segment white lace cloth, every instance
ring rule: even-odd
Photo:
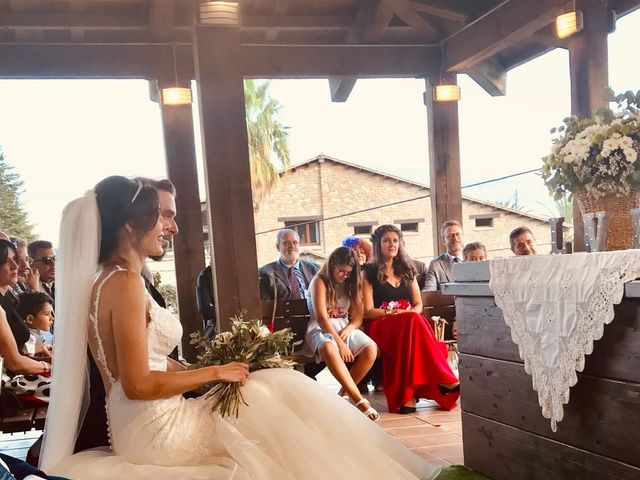
[[[620,303],[624,292],[624,284],[640,276],[640,250],[626,250],[622,251],[591,253],[578,253],[571,255],[544,255],[497,259],[490,262],[490,286],[494,294],[496,305],[502,309],[506,324],[510,327],[512,339],[517,345],[526,372],[532,376],[533,388],[537,393],[543,416],[551,420],[551,429],[555,432],[559,421],[563,419],[563,405],[569,402],[569,388],[577,383],[577,371],[583,371],[585,355],[592,353],[594,341],[602,337],[605,325],[614,319],[613,305]]]

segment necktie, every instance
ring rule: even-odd
[[[298,279],[296,275],[293,266],[288,271],[288,278],[291,290],[291,295],[290,293],[289,299],[302,299],[303,297]]]

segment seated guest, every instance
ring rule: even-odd
[[[401,231],[393,225],[382,225],[375,230],[372,236],[373,244],[373,263],[367,266],[363,289],[364,303],[365,331],[377,344],[382,356],[383,372],[383,386],[390,413],[415,413],[416,398],[434,399],[442,408],[449,410],[455,407],[459,392],[459,383],[447,362],[447,345],[436,340],[432,327],[421,314],[423,306],[413,267],[404,251]]]
[[[522,226],[513,230],[509,236],[511,251],[517,256],[530,255],[534,255],[537,253],[536,248],[536,242],[532,232],[527,226]]]
[[[22,351],[26,342],[29,340],[30,336],[27,326],[22,318],[16,309],[18,301],[13,289],[17,283],[18,277],[17,252],[15,246],[12,242],[5,240],[0,240],[0,304],[6,313],[6,319],[18,350]]]
[[[356,383],[360,381],[371,367],[377,355],[376,343],[361,330],[363,307],[361,289],[362,284],[357,256],[355,250],[345,247],[340,247],[333,252],[310,284],[309,291],[311,299],[310,320],[305,337],[305,344],[315,355],[317,361],[323,360],[333,375],[342,386],[342,390],[368,418],[374,421],[379,418],[379,414],[359,392]],[[345,362],[353,362],[349,371]]]
[[[273,300],[280,299],[284,300],[308,298],[308,288],[311,281],[319,269],[318,265],[309,261],[299,259],[299,236],[297,232],[291,229],[281,229],[277,235],[276,248],[280,255],[279,259],[260,268],[259,272],[260,294],[262,300]]]
[[[475,261],[482,261],[486,260],[486,248],[482,243],[478,242],[474,242],[467,244],[463,249],[462,254],[464,262]]]
[[[28,255],[32,260],[31,268],[35,268],[39,272],[40,282],[40,291],[44,291],[51,298],[55,309],[55,252],[51,242],[44,240],[37,240],[28,244]]]
[[[360,267],[371,260],[372,248],[371,243],[366,239],[354,236],[350,236],[345,238],[342,244],[343,247],[347,247],[353,249],[356,253],[358,258],[358,262]]]
[[[452,264],[463,261],[461,257],[463,246],[463,232],[460,223],[454,220],[447,220],[441,227],[440,232],[442,243],[446,248],[446,252],[429,263],[424,291],[440,291],[440,284],[453,281]]]
[[[4,360],[4,368],[9,371],[14,373],[37,374],[42,374],[50,372],[50,365],[45,361],[39,361],[21,354],[9,324],[5,310],[0,305],[0,355]]]
[[[17,311],[24,320],[28,327],[30,332],[30,338],[27,342],[22,353],[30,356],[47,357],[51,357],[51,346],[46,344],[45,336],[41,332],[50,332],[53,320],[52,313],[52,303],[49,297],[43,292],[27,292],[19,295],[18,300]]]
[[[216,319],[213,286],[212,269],[210,265],[199,273],[196,283],[196,302],[198,311],[202,317],[204,330],[206,338],[213,338],[216,334]]]
[[[40,283],[39,270],[31,268],[32,259],[28,254],[27,243],[23,240],[17,240],[16,245],[18,260],[18,283],[14,289],[17,294],[33,291],[40,291]]]

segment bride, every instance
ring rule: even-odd
[[[93,190],[70,203],[63,212],[57,278],[57,318],[53,386],[47,418],[41,467],[49,473],[75,479],[211,479],[216,480],[353,479],[433,479],[439,471],[425,462],[379,428],[348,402],[294,370],[272,369],[249,373],[247,365],[235,362],[192,370],[179,370],[166,358],[182,337],[180,321],[156,304],[146,291],[140,272],[147,256],[162,254],[162,220],[158,213],[158,198],[154,189],[120,176],[104,178]],[[106,391],[106,406],[111,449],[86,451],[73,455],[74,441],[86,407],[86,386],[87,341],[99,368]],[[242,405],[238,418],[222,417],[211,409],[211,399],[184,399],[181,394],[204,384],[219,382],[240,382],[248,406]]]

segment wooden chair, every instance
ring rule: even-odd
[[[274,323],[274,330],[278,330],[289,327],[294,335],[293,342],[304,341],[304,338],[310,317],[306,299],[300,299],[298,300],[279,300],[275,302],[272,300],[265,300],[261,301],[261,317],[264,324]],[[294,348],[294,352],[300,350],[303,344],[299,344]]]
[[[438,297],[434,298],[434,292],[421,292],[423,304],[423,310],[422,314],[425,318],[429,319],[434,316],[438,316],[446,320],[447,324],[445,330],[445,341],[450,341],[454,340],[453,335],[453,323],[456,317],[455,306],[452,302],[453,301],[453,297],[441,295]],[[429,323],[433,326],[433,322]]]
[[[18,410],[14,415],[7,416],[0,419],[0,432],[5,433],[12,433],[29,431],[34,428],[38,430],[43,430],[44,426],[47,409],[47,406],[41,406],[37,407],[29,407]]]

